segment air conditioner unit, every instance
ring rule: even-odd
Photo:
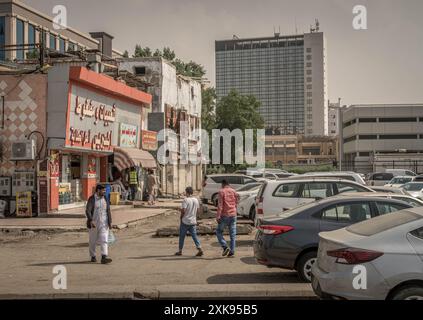
[[[25,140],[21,141],[18,141],[12,142],[11,153],[11,159],[9,160],[16,161],[34,160],[36,156],[36,142],[33,140]]]

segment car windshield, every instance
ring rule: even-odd
[[[379,216],[369,220],[357,223],[346,228],[346,230],[352,233],[364,236],[371,236],[376,234],[393,228],[407,223],[422,219],[422,216],[410,211],[404,211],[395,212],[390,214],[384,215]]]
[[[312,202],[310,203],[304,204],[282,212],[277,215],[278,217],[283,218],[288,218],[307,209],[315,206],[316,204],[316,202]]]
[[[256,189],[258,190],[260,188],[261,184],[257,183],[252,183],[245,185],[241,187],[238,189],[236,190],[239,191],[252,191]]]
[[[403,186],[403,190],[404,189],[408,191],[421,191],[423,188],[423,183],[408,183]]]
[[[396,177],[392,179],[389,183],[390,184],[404,184],[412,181],[412,178],[410,177]]]

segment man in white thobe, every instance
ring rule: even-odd
[[[101,248],[101,264],[107,264],[113,261],[108,256],[108,242],[109,230],[111,227],[111,217],[110,206],[105,197],[105,189],[102,185],[97,185],[95,194],[88,199],[86,210],[87,222],[87,226],[89,230],[89,253],[91,258],[91,262],[97,262],[96,255],[96,247],[98,243]]]

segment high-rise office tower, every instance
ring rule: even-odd
[[[275,33],[274,37],[240,39],[235,36],[230,40],[215,41],[216,61],[216,87],[218,99],[228,94],[232,88],[243,94],[253,95],[261,102],[260,113],[265,121],[266,135],[284,135],[293,134],[316,135],[328,135],[328,115],[326,81],[325,45],[324,34],[316,29],[308,33],[299,35],[285,36]]]

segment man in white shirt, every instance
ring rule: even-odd
[[[181,220],[179,236],[179,251],[174,254],[181,257],[184,245],[184,241],[187,233],[189,231],[195,244],[198,251],[196,256],[203,256],[203,251],[199,240],[197,234],[196,226],[197,222],[197,214],[200,210],[200,206],[199,202],[197,198],[193,197],[193,187],[187,187],[185,191],[186,193],[186,197],[183,201],[181,207]]]

